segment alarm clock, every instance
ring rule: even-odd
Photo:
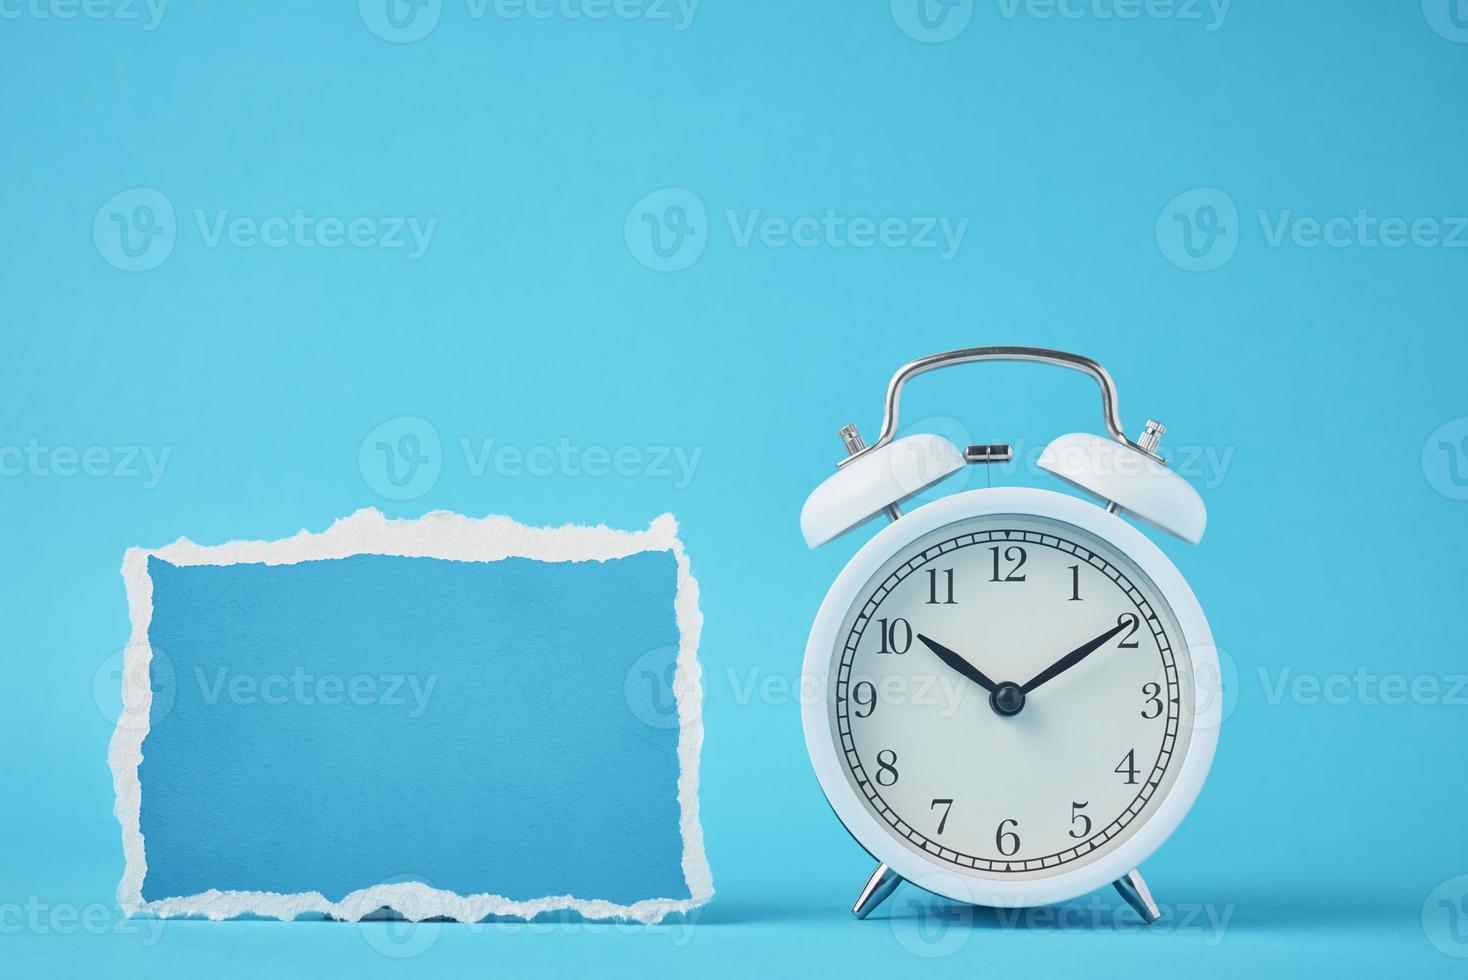
[[[1183,575],[1134,522],[1197,544],[1205,531],[1206,511],[1198,492],[1168,468],[1157,447],[1165,427],[1151,420],[1135,442],[1122,429],[1115,383],[1098,362],[1068,352],[1024,347],[977,347],[940,353],[904,364],[888,383],[881,434],[869,447],[853,425],[839,431],[848,456],[808,498],[800,516],[804,539],[813,549],[882,514],[891,520],[843,567],[816,615],[804,657],[802,713],[805,742],[818,780],[835,814],[877,864],[852,910],[864,918],[904,880],[959,902],[1011,908],[1067,901],[1110,882],[1148,923],[1160,914],[1138,867],[1177,829],[1209,773],[1220,722],[1217,657],[1205,615]],[[1081,495],[1019,486],[957,492],[902,513],[901,502],[967,467],[1011,460],[1009,445],[959,446],[936,434],[896,437],[903,386],[915,376],[938,368],[982,361],[1036,362],[1081,371],[1099,383],[1107,435],[1065,434],[1045,447],[1038,464]]]

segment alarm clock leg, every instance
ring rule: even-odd
[[[890,896],[903,879],[884,864],[879,864],[865,885],[852,909],[854,915],[860,919],[864,918]]]
[[[1135,869],[1113,883],[1115,888],[1127,902],[1141,917],[1148,924],[1152,924],[1160,918],[1160,912],[1150,893],[1149,889],[1139,870]]]

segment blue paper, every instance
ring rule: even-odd
[[[138,823],[146,855],[138,900],[166,911],[194,911],[189,899],[204,895],[202,912],[218,912],[220,894],[311,896],[291,907],[259,901],[223,905],[227,913],[333,910],[382,886],[412,884],[407,894],[437,898],[491,896],[477,911],[533,915],[539,907],[580,907],[584,913],[647,916],[707,898],[689,882],[679,746],[689,735],[678,722],[674,684],[682,635],[677,609],[681,555],[665,548],[598,560],[546,560],[518,556],[482,561],[370,553],[287,563],[177,564],[155,553],[145,557],[152,612],[146,628],[151,699],[136,777],[140,791]],[[458,904],[432,914],[463,913]],[[692,868],[702,868],[701,840]]]

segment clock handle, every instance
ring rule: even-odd
[[[899,368],[889,382],[886,393],[882,428],[879,437],[873,444],[854,451],[837,465],[843,467],[891,443],[898,429],[901,395],[906,382],[919,375],[944,367],[987,361],[1034,362],[1075,370],[1090,375],[1101,389],[1103,416],[1108,433],[1116,441],[1161,463],[1163,459],[1154,452],[1156,440],[1145,433],[1140,441],[1134,442],[1126,436],[1119,413],[1117,388],[1108,372],[1098,363],[1087,357],[1063,351],[1029,347],[993,346],[956,349],[913,360]],[[1001,447],[974,447],[991,450]],[[1149,422],[1148,433],[1156,424]]]

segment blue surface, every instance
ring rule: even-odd
[[[0,320],[7,369],[0,390],[0,640],[10,675],[0,690],[0,965],[21,976],[463,975],[470,972],[722,975],[1050,975],[1079,963],[1095,975],[1275,973],[1460,975],[1450,911],[1468,894],[1463,753],[1468,707],[1446,697],[1462,672],[1467,421],[1464,249],[1421,245],[1314,245],[1303,219],[1468,216],[1467,52],[1443,3],[1412,3],[1236,0],[1216,31],[1197,19],[1035,16],[1027,5],[974,4],[961,32],[930,44],[902,31],[887,4],[702,3],[685,31],[674,20],[504,17],[447,0],[421,40],[394,44],[367,28],[356,4],[169,5],[161,23],[25,16],[0,22]],[[124,923],[112,908],[122,860],[105,755],[128,619],[118,567],[126,546],[284,536],[371,504],[400,517],[435,508],[633,527],[675,511],[702,591],[707,700],[702,813],[718,895],[696,923],[621,930],[571,922],[413,933],[319,923]],[[802,747],[795,680],[807,631],[824,591],[867,532],[809,554],[795,522],[805,494],[832,470],[843,422],[874,436],[886,379],[906,359],[956,345],[1027,342],[1094,355],[1115,373],[1129,430],[1156,416],[1211,510],[1202,546],[1163,543],[1195,588],[1238,679],[1214,769],[1194,811],[1145,869],[1159,901],[1233,910],[1222,935],[1196,926],[1139,934],[1102,912],[1065,923],[925,920],[903,900],[864,924],[846,912],[870,865],[823,803]],[[913,383],[904,425],[1038,450],[1049,437],[1101,425],[1088,381],[1035,367],[977,367]],[[315,218],[437,220],[428,248],[313,247],[248,245],[250,224],[214,238],[220,212],[263,222],[299,210]],[[918,247],[781,244],[778,227],[744,238],[752,217],[820,217],[969,219],[957,253]],[[1378,688],[1387,675],[1437,680],[1440,693],[1392,704]],[[175,211],[173,248],[147,196],[102,206],[132,188],[154,188]],[[998,482],[1054,485],[1021,466]]]
[[[176,566],[150,557],[154,612],[148,638],[163,655],[153,666],[154,721],[142,745],[140,826],[149,859],[142,895],[147,901],[219,891],[319,892],[332,901],[381,882],[420,881],[462,895],[491,893],[518,900],[568,895],[629,905],[642,899],[691,897],[682,870],[676,727],[649,725],[628,705],[626,676],[651,653],[672,663],[680,635],[673,615],[678,565],[669,551],[598,562],[543,562],[524,559],[479,563],[372,555],[288,565]]]

